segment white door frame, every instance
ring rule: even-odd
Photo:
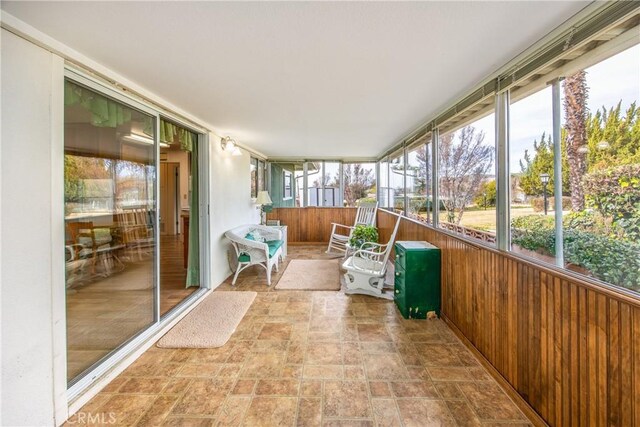
[[[97,393],[112,377],[123,370],[163,332],[188,312],[210,289],[209,205],[210,201],[209,186],[210,151],[208,131],[190,124],[149,104],[125,95],[88,74],[65,65],[62,58],[53,56],[59,60],[59,67],[55,68],[52,77],[53,84],[51,120],[52,138],[52,224],[59,224],[53,227],[52,246],[53,265],[52,269],[53,301],[52,317],[54,360],[53,368],[55,420],[57,425],[61,424],[83,404]],[[155,166],[159,172],[159,125],[161,116],[186,128],[198,135],[199,173],[201,289],[178,305],[164,317],[160,318],[159,295],[159,244],[155,249],[155,292],[154,323],[117,349],[106,359],[71,386],[67,387],[66,303],[65,284],[64,254],[61,249],[64,245],[64,199],[57,196],[63,194],[64,184],[63,164],[64,154],[64,78],[74,81],[152,116],[156,123]],[[159,236],[159,197],[158,172],[156,178],[156,202],[154,226]]]

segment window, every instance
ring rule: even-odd
[[[376,186],[375,163],[345,163],[343,166],[343,189],[344,187],[343,203],[345,207],[353,207],[357,206],[357,202],[361,200],[376,201]]]
[[[558,99],[561,108],[560,139],[562,182],[560,193],[555,191],[554,150],[552,112],[553,95],[550,86],[519,101],[517,90],[512,95],[510,140],[512,163],[512,191],[511,224],[511,250],[623,288],[640,292],[640,179],[640,136],[637,132],[640,121],[638,99],[640,92],[640,45],[635,45],[600,62],[575,70],[559,84]],[[556,204],[561,207],[556,213]]]
[[[406,180],[407,184],[407,216],[420,221],[430,223],[431,219],[432,206],[431,187],[432,166],[430,148],[429,144],[432,135],[428,134],[420,140],[414,148],[408,150],[407,155]]]
[[[398,213],[404,213],[405,208],[404,203],[405,188],[404,179],[404,154],[400,153],[397,157],[391,159],[389,163],[389,207]]]
[[[283,174],[283,199],[291,199],[293,196],[292,175],[293,174],[289,171],[284,171]]]
[[[258,160],[255,158],[251,157],[250,160],[251,187],[251,195],[252,199],[257,197],[258,189]]]
[[[496,187],[494,162],[495,156],[495,114],[491,113],[469,124],[441,134],[439,140],[439,169],[438,173],[440,202],[439,223],[441,227],[490,244],[495,244],[496,226]]]
[[[378,179],[379,191],[379,208],[392,208],[392,193],[389,186],[389,163],[387,159],[379,161],[379,175]]]
[[[527,242],[531,224],[536,224],[536,229],[546,223],[545,227],[550,230],[549,234],[553,234],[553,192],[554,184],[553,149],[552,94],[551,87],[548,86],[520,100],[515,93],[510,108],[510,129],[509,134],[510,156],[510,189],[511,251],[554,264],[551,247],[546,254],[535,244]],[[542,177],[548,177],[544,183]]]
[[[260,160],[258,162],[258,172],[257,176],[258,186],[258,191],[262,191],[266,190],[266,166],[264,161]]]
[[[341,195],[341,181],[340,177],[341,165],[339,162],[319,161],[307,163],[309,168],[308,187],[308,206],[342,206]]]
[[[340,169],[341,164],[338,162],[331,162],[325,161],[323,164],[323,195],[322,206],[333,207],[342,206],[341,196]]]
[[[304,162],[294,171],[295,201],[295,207],[304,207],[304,175],[305,177],[304,168]]]
[[[266,190],[265,174],[266,170],[265,162],[256,158],[252,157],[250,159],[251,189],[251,197],[256,198],[259,191],[263,191]]]

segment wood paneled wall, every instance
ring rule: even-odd
[[[346,225],[353,225],[355,220],[356,208],[314,207],[307,207],[305,208],[274,208],[273,211],[267,214],[267,219],[276,219],[280,220],[281,224],[288,226],[288,243],[311,243],[328,242],[331,233],[332,223],[336,223]]]
[[[640,426],[640,302],[636,299],[519,259],[513,256],[481,247],[407,219],[403,219],[397,236],[397,240],[427,240],[442,249],[442,313],[547,423],[554,426]],[[387,240],[398,216],[379,210],[378,221],[382,241]]]
[[[478,351],[547,424],[555,426],[640,426],[640,300],[506,254],[479,246],[403,217],[397,236],[397,240],[427,240],[442,249],[442,314]],[[289,243],[324,242],[328,240],[331,223],[353,224],[356,209],[332,208],[277,208],[267,216],[289,226]],[[379,209],[378,224],[381,241],[387,241],[393,229],[397,215]]]

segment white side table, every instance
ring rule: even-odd
[[[278,226],[269,226],[271,227],[279,229],[282,233],[283,238],[282,255],[283,260],[286,259],[287,255],[287,242],[288,238],[287,233],[287,226],[285,225],[280,225]]]

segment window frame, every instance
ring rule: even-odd
[[[289,200],[293,199],[293,174],[291,171],[285,170],[283,168],[283,195],[282,199],[285,200]],[[289,182],[289,196],[287,196],[287,179]]]

